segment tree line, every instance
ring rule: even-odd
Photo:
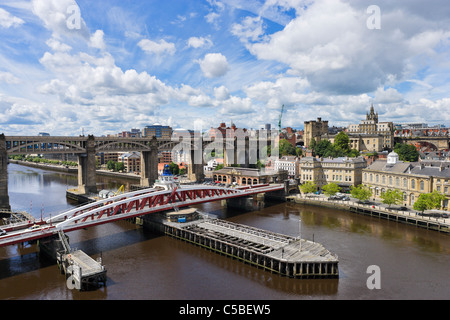
[[[434,192],[421,194],[418,199],[414,202],[413,207],[414,210],[421,211],[422,213],[426,210],[436,209],[440,209],[444,200],[446,200],[446,196],[436,191],[432,191]],[[389,189],[381,193],[380,197],[383,204],[387,204],[389,208],[393,205],[401,205],[404,200],[404,193],[397,189]],[[368,200],[372,197],[372,192],[370,188],[361,184],[357,186],[352,186],[350,192],[351,196],[357,199],[361,202],[364,202]],[[328,196],[332,196],[341,191],[341,187],[334,183],[330,183],[322,187],[324,194]],[[317,192],[317,185],[313,182],[309,181],[300,186],[300,189],[304,194]]]

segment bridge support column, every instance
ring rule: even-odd
[[[201,159],[196,159],[194,150],[191,150],[191,160],[189,165],[188,166],[188,178],[190,181],[199,182],[203,181],[205,177],[204,172],[203,151],[201,154]]]
[[[152,187],[158,177],[158,156],[156,138],[154,137],[150,144],[151,148],[150,151],[145,151],[141,152],[141,174],[140,185],[144,187]]]
[[[1,134],[0,137],[0,209],[11,210],[9,199],[8,190],[8,180],[7,169],[8,157],[6,147],[6,142],[4,134]]]
[[[86,144],[86,154],[80,154],[78,157],[78,191],[84,194],[97,192],[96,179],[95,140],[94,136],[89,135]]]

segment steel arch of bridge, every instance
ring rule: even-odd
[[[135,217],[192,205],[208,202],[228,199],[245,196],[250,196],[261,193],[285,190],[283,184],[276,185],[262,184],[261,185],[232,188],[228,188],[199,185],[190,186],[160,191],[150,188],[121,195],[112,198],[104,199],[63,212],[49,219],[38,221],[30,221],[20,226],[11,226],[2,228],[7,231],[7,235],[0,235],[0,247],[39,239],[51,236],[59,231],[68,232]]]
[[[186,188],[149,192],[128,197],[118,196],[103,203],[96,202],[74,211],[70,216],[65,213],[48,220],[49,223],[61,219],[63,215],[64,220],[55,224],[56,229],[66,231],[74,228],[79,229],[81,225],[94,223],[94,224],[110,222],[116,220],[130,218],[147,214],[158,211],[169,210],[175,207],[182,207],[203,202],[212,201],[228,198],[233,196],[245,194],[245,190],[231,188],[196,186],[191,186]]]

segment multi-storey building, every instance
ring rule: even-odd
[[[351,186],[356,186],[362,183],[362,170],[367,167],[367,162],[363,157],[351,158],[347,157],[331,158],[303,157],[300,161],[299,168],[300,166],[300,183],[304,183],[310,181],[314,182],[319,189],[329,183],[335,183],[341,187],[343,191],[348,191]]]
[[[143,130],[143,137],[152,137],[154,136],[158,138],[163,138],[170,139],[172,135],[173,129],[169,126],[163,126],[157,123],[154,124],[150,126],[146,126]]]
[[[378,122],[378,113],[375,113],[373,105],[372,104],[370,111],[366,116],[366,120],[362,120],[360,124],[353,124],[348,126],[347,131],[351,140],[352,140],[352,136],[357,139],[362,139],[363,143],[366,140],[381,140],[381,149],[394,149],[394,126],[392,122]],[[365,146],[367,151],[379,151],[379,146],[377,146],[377,143],[369,143]],[[360,151],[364,151],[362,144],[361,144],[359,149],[355,148]]]
[[[450,161],[422,161],[413,163],[400,161],[398,156],[395,152],[391,152],[388,156],[387,160],[378,160],[374,162],[363,171],[363,184],[367,186],[372,190],[373,200],[380,200],[382,193],[389,189],[399,189],[403,194],[403,205],[411,207],[421,194],[428,193],[435,191],[443,194],[448,198],[442,204],[443,209],[448,210],[448,200],[450,197]]]
[[[124,171],[127,172],[140,172],[140,168],[141,156],[139,152],[133,152],[129,153],[124,153],[120,154],[118,158],[118,162],[122,162],[123,163],[125,168]]]
[[[287,171],[288,175],[288,178],[294,179],[299,177],[299,158],[294,156],[284,156],[274,161],[275,170],[278,171],[283,170]]]

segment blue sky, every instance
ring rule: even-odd
[[[276,127],[282,103],[287,106],[282,125],[302,128],[304,122],[320,117],[335,125],[345,126],[361,121],[373,103],[381,121],[408,122],[421,122],[450,125],[449,68],[450,7],[446,0],[422,1],[417,0],[381,1],[351,0],[202,0],[136,1],[41,0],[25,1],[0,0],[0,131],[8,135],[33,135],[45,131],[52,135],[111,134],[156,123],[170,125],[174,128],[209,128],[233,121],[238,127],[261,128],[267,122]],[[371,4],[380,8],[379,29],[367,28],[367,21],[375,16],[366,10]]]

